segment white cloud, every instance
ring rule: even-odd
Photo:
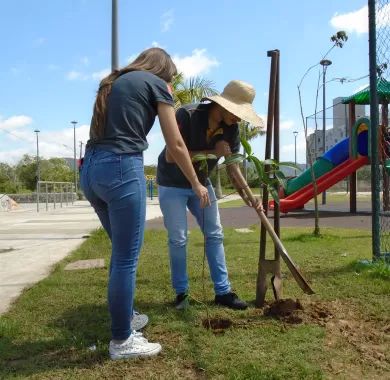
[[[280,120],[279,128],[284,131],[293,129],[295,125],[295,122],[292,120]],[[259,114],[259,115],[262,119],[264,122],[264,127],[266,130],[267,122],[267,115]]]
[[[363,84],[365,85],[362,85],[356,88],[353,92],[353,94],[354,94],[364,89],[369,85],[367,84]]]
[[[174,13],[173,9],[166,11],[161,17],[161,30],[163,33],[168,31],[172,25],[174,21]]]
[[[378,10],[376,15],[377,23],[377,29],[390,26],[390,20],[389,16],[390,10],[390,4],[386,4],[386,5],[379,9]]]
[[[177,67],[179,72],[182,72],[185,77],[191,77],[207,73],[209,72],[211,68],[218,66],[220,64],[216,58],[206,56],[206,49],[195,49],[192,51],[192,55],[182,57],[178,55],[174,55],[172,58],[175,63]]]
[[[22,157],[25,153],[26,155],[26,150],[20,148],[18,149],[13,149],[9,151],[0,150],[0,162],[5,163],[7,163],[13,165],[17,163]]]
[[[75,80],[83,80],[81,81],[88,80],[97,80],[99,81],[108,75],[112,71],[109,69],[105,69],[89,74],[79,71],[71,71],[66,74],[66,79],[74,81]]]
[[[111,70],[106,68],[100,71],[92,73],[91,76],[93,80],[99,80],[99,81],[103,79],[104,77],[108,76],[111,72]]]
[[[0,162],[5,162],[11,164],[16,164],[24,154],[36,156],[36,134],[29,128],[24,128],[20,130],[12,131],[12,135],[3,133],[0,142]],[[73,157],[74,152],[73,125],[56,131],[46,131],[41,128],[39,135],[39,150],[40,156],[47,159],[54,157]],[[80,151],[80,141],[83,141],[83,154],[85,145],[89,138],[89,125],[85,124],[76,127],[76,156],[79,157]],[[20,119],[20,124],[26,125],[27,120]],[[17,141],[17,148],[11,147]],[[15,116],[6,120],[15,120]]]
[[[71,80],[85,80],[89,78],[83,73],[78,71],[77,71],[71,71],[66,74],[66,79]]]
[[[294,125],[295,127],[295,122],[292,120],[284,120],[286,121],[281,121],[280,124],[280,129],[283,130],[288,130],[293,129]]]
[[[336,13],[329,22],[335,29],[340,30],[344,30],[348,32],[360,34],[367,33],[368,31],[368,7],[364,5],[361,9],[347,13],[341,14]]]
[[[32,120],[31,117],[23,115],[18,115],[16,116],[12,116],[7,119],[3,120],[2,121],[0,117],[0,129],[14,130],[15,129],[27,126],[27,125],[31,124]]]

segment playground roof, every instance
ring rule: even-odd
[[[351,96],[344,98],[342,102],[344,104],[348,104],[353,102],[356,104],[362,104],[366,105],[370,103],[370,88],[369,86]],[[379,103],[383,103],[385,101],[390,102],[390,82],[380,77],[377,81],[377,85],[378,99]]]

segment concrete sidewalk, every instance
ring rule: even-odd
[[[41,205],[40,212],[36,213],[36,204],[20,205],[18,209],[7,212],[0,212],[0,314],[7,311],[12,301],[18,297],[22,290],[34,284],[47,276],[50,272],[53,265],[61,260],[79,246],[90,232],[99,227],[100,223],[94,211],[87,201],[79,201],[60,208],[53,209],[53,205],[48,205],[50,210],[46,211],[45,205]],[[147,200],[147,219],[152,219],[161,216],[158,200]]]

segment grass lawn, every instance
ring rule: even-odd
[[[345,193],[335,193],[327,192],[326,195],[327,199],[327,203],[342,203],[349,204],[349,194]],[[219,208],[231,208],[240,207],[244,205],[243,199],[234,200],[225,202],[219,204]],[[371,195],[363,195],[357,194],[357,201],[366,202],[371,202]],[[309,205],[314,205],[314,198],[307,203]],[[320,194],[318,197],[319,204],[321,204],[322,195]],[[259,196],[257,190],[257,196]],[[270,195],[270,199],[272,199],[271,197]]]
[[[79,259],[104,258],[108,266],[110,246],[104,233],[100,230],[93,234],[80,248],[58,265],[50,276],[24,293],[8,313],[0,317],[0,379],[33,379],[277,379],[389,379],[390,367],[389,347],[390,333],[390,270],[383,265],[373,269],[360,264],[358,260],[370,257],[371,240],[369,231],[324,229],[321,239],[310,235],[311,229],[282,229],[282,236],[286,247],[316,292],[313,296],[304,295],[283,265],[284,298],[300,299],[304,310],[300,313],[303,323],[294,324],[263,316],[263,310],[254,308],[258,255],[258,228],[254,227],[251,233],[239,233],[232,229],[225,229],[226,256],[232,284],[239,295],[253,304],[245,311],[232,311],[214,306],[212,286],[207,271],[205,295],[202,290],[202,272],[203,240],[198,230],[192,230],[190,235],[189,266],[192,299],[190,310],[177,312],[172,306],[173,294],[170,283],[165,231],[147,231],[138,271],[136,305],[139,310],[148,314],[151,321],[144,332],[146,337],[163,345],[162,355],[146,360],[109,361],[107,345],[110,338],[106,296],[107,269],[94,269],[75,271],[64,271],[65,264]],[[193,299],[207,303],[210,317],[230,318],[234,325],[221,334],[203,328],[202,323],[206,316],[206,307]],[[274,299],[270,289],[267,294],[268,303]]]

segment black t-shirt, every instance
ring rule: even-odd
[[[147,149],[148,145],[146,137],[153,125],[157,114],[157,103],[160,102],[175,105],[168,84],[163,80],[150,72],[142,71],[133,71],[122,75],[115,80],[108,98],[107,105],[106,124],[103,138],[97,141],[89,141],[87,146],[93,146],[99,149],[105,150],[120,154],[127,153],[136,153],[141,152]]]
[[[213,103],[190,104],[182,107],[177,110],[176,115],[177,122],[182,136],[189,151],[201,151],[214,149],[217,141],[224,140],[229,143],[232,153],[237,153],[240,147],[239,130],[237,124],[229,126],[222,122],[212,136],[209,133],[208,123],[209,109]],[[168,163],[166,159],[166,147],[160,154],[158,159],[157,178],[157,183],[162,186],[172,187],[191,188],[190,184],[178,166],[174,163]],[[217,164],[218,160],[214,159],[208,159],[208,170],[209,174]]]

